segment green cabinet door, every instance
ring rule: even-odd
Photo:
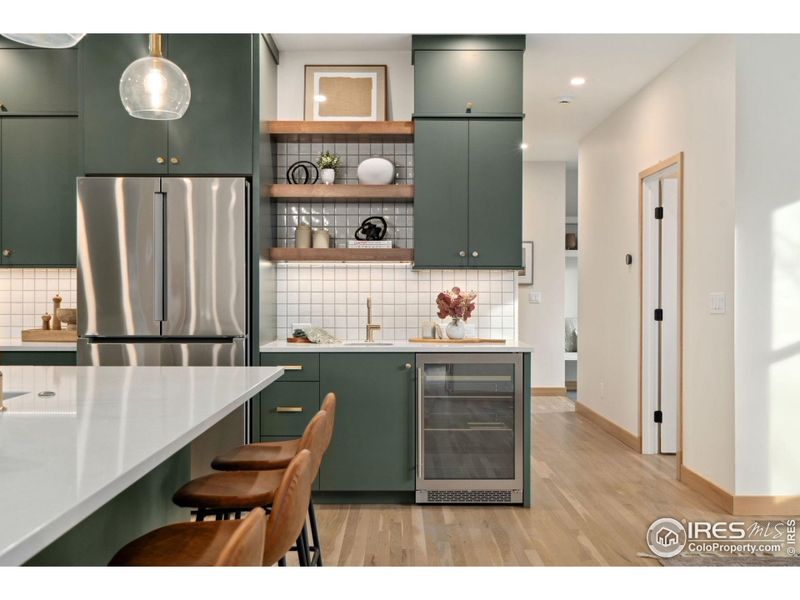
[[[522,121],[518,119],[477,119],[469,121],[469,267],[488,268],[522,268],[521,244],[522,240],[522,158],[520,146],[522,139]]]
[[[216,35],[173,34],[168,36],[168,55],[186,74],[191,86],[191,102],[183,118],[169,122],[169,174],[185,175],[213,174],[222,175],[245,175],[253,172],[253,36],[245,34]]]
[[[417,119],[415,123],[414,259],[416,268],[462,268],[467,266],[468,232],[468,168],[469,162],[468,141],[469,125],[466,119]]]
[[[3,249],[2,264],[23,266],[76,265],[76,213],[75,180],[78,174],[78,156],[79,122],[77,117],[26,117],[2,119],[2,169],[1,186],[2,232],[0,242]]]
[[[119,91],[119,84],[122,73],[131,62],[148,55],[148,36],[141,34],[90,34],[80,42],[81,66],[82,110],[84,137],[84,172],[89,175],[107,174],[112,175],[162,175],[168,172],[167,149],[168,122],[137,119],[129,115],[121,103]],[[160,156],[163,163],[158,162]]]
[[[15,366],[76,366],[76,352],[47,351],[16,351],[14,352],[0,352],[0,365]]]
[[[3,116],[42,114],[78,114],[77,50],[73,49],[61,49],[55,50],[31,48],[0,49],[0,110]]]
[[[416,116],[452,115],[465,114],[469,102],[472,106],[472,114],[518,114],[522,112],[522,65],[523,55],[522,51],[452,50],[418,51],[414,52],[414,111]]]
[[[320,357],[320,395],[335,391],[337,398],[336,417],[333,438],[321,465],[320,476],[320,491],[406,491],[414,489],[415,391],[414,354],[378,353],[322,353]]]

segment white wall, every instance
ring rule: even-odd
[[[684,465],[728,491],[734,490],[734,390],[733,317],[735,56],[734,39],[715,35],[699,43],[595,129],[580,143],[578,173],[579,185],[580,259],[579,263],[580,365],[578,380],[581,402],[630,432],[639,435],[639,237],[638,172],[683,150],[685,163],[684,199]],[[709,315],[709,292],[725,292],[728,297],[728,315]],[[626,252],[634,255],[632,267],[623,263]]]
[[[564,277],[565,265],[564,246],[565,226],[566,166],[564,162],[525,162],[523,172],[524,183],[523,192],[523,240],[532,240],[534,244],[534,286],[519,286],[519,339],[534,345],[535,355],[532,382],[532,387],[564,387]],[[528,293],[533,290],[542,292],[542,304],[529,304]]]
[[[800,82],[796,74],[800,65],[800,36],[738,36],[737,43],[736,135],[736,493],[742,495],[800,495],[800,447],[798,429],[800,410],[800,180],[798,176],[798,140],[800,136]]]
[[[566,216],[577,217],[578,215],[578,173],[576,169],[567,169],[566,174]]]
[[[387,65],[388,77],[388,89],[387,120],[410,120],[413,108],[413,73],[410,51],[295,51],[281,52],[278,68],[278,95],[277,118],[281,120],[302,120],[304,111],[304,65],[327,65],[344,64],[357,65],[372,64]]]

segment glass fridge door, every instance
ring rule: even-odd
[[[514,357],[468,354],[451,359],[432,358],[422,361],[419,366],[421,382],[419,389],[421,472],[425,482],[437,481],[516,480],[520,467],[517,459],[521,454],[521,429],[519,421],[521,409],[521,369]]]

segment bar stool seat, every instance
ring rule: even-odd
[[[263,471],[277,469],[284,469],[301,448],[300,443],[302,438],[298,438],[284,441],[255,443],[243,445],[214,458],[211,465],[214,470],[224,471],[259,470]]]
[[[247,510],[254,507],[270,506],[273,502],[275,492],[283,479],[285,468],[267,471],[231,471],[214,473],[192,480],[180,488],[173,496],[173,502],[179,506],[193,508],[200,507],[204,509],[233,511],[239,509]]]
[[[154,530],[134,540],[122,548],[111,560],[109,566],[262,566],[265,537],[266,518],[263,509],[256,509],[244,520],[177,523]]]

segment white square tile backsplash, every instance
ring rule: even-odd
[[[34,269],[0,268],[0,338],[19,338],[21,330],[41,327],[41,315],[47,312],[52,314],[52,298],[58,293],[63,299],[62,306],[66,308],[77,306],[77,294],[76,269]]]
[[[342,340],[359,340],[365,336],[367,295],[373,298],[373,321],[383,327],[375,336],[377,340],[400,341],[419,336],[421,320],[434,320],[446,324],[436,318],[435,297],[439,292],[456,286],[478,292],[476,311],[466,325],[474,327],[474,336],[489,338],[516,339],[517,323],[517,296],[516,275],[515,271],[413,270],[407,265],[327,264],[278,263],[277,268],[277,326],[279,339],[291,335],[293,323],[310,323],[323,327]]]

